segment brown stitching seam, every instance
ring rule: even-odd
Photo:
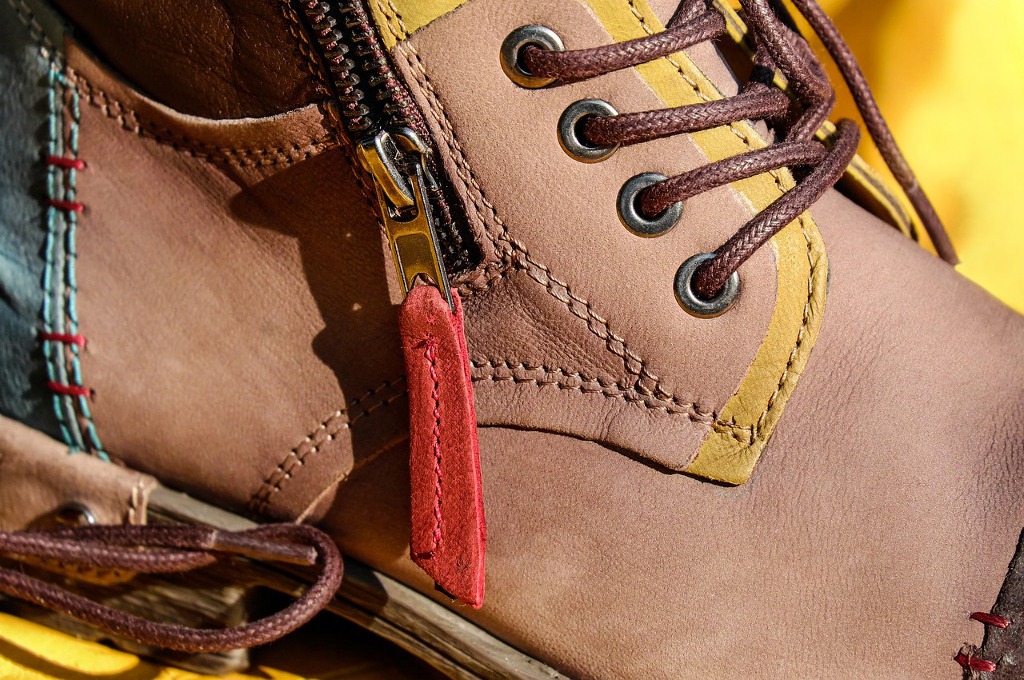
[[[279,4],[279,10],[287,22],[289,32],[295,40],[298,52],[304,58],[306,67],[312,78],[313,85],[321,96],[328,91],[325,85],[325,78],[320,66],[318,58],[313,50],[305,33],[300,20],[289,0],[281,0]]]
[[[606,398],[620,400],[641,406],[652,411],[663,411],[670,415],[684,415],[693,422],[707,425],[718,431],[733,437],[742,443],[750,444],[756,434],[753,426],[744,426],[717,418],[714,413],[697,411],[693,404],[677,400],[661,399],[640,392],[632,388],[598,376],[589,376],[579,371],[539,364],[530,364],[507,359],[487,359],[486,361],[471,360],[473,382],[484,382],[526,384],[534,384],[541,388],[552,386],[565,391],[576,391],[586,394],[598,394]]]
[[[551,295],[567,306],[570,312],[585,322],[590,332],[605,342],[606,348],[622,360],[626,371],[638,378],[637,390],[667,398],[676,398],[662,387],[660,378],[648,369],[644,360],[630,348],[623,338],[614,333],[606,319],[595,311],[590,302],[572,292],[569,286],[555,277],[548,267],[531,258],[525,246],[513,240],[493,204],[488,201],[472,170],[422,62],[414,46],[405,42],[399,48],[430,105],[431,112],[452,152],[460,179],[474,190],[468,192],[480,213],[489,213],[501,231],[500,235],[491,234],[484,219],[485,230],[491,238],[497,252],[502,253],[511,266],[523,269],[537,282],[546,288]]]
[[[214,162],[224,162],[243,167],[287,165],[315,156],[324,151],[338,146],[336,139],[330,134],[311,139],[305,143],[278,147],[258,148],[239,148],[221,147],[194,139],[145,119],[134,110],[93,85],[79,73],[68,67],[68,78],[89,104],[103,112],[105,116],[118,122],[124,130],[173,148],[185,154]]]
[[[814,279],[818,265],[813,256],[812,242],[807,230],[804,217],[802,214],[798,219],[801,231],[807,247],[807,256],[809,264],[809,272],[807,285],[808,289],[808,296],[804,307],[801,325],[793,348],[790,353],[787,363],[781,375],[776,388],[768,400],[766,407],[757,420],[754,432],[755,436],[767,419],[784,387],[790,372],[805,338],[805,334],[810,322],[811,308],[814,292]]]
[[[248,506],[252,512],[262,512],[268,507],[274,495],[280,492],[285,483],[293,477],[295,470],[305,465],[309,457],[318,453],[326,443],[334,440],[339,432],[352,428],[354,424],[381,408],[385,407],[405,396],[406,390],[402,389],[390,396],[381,397],[380,393],[392,387],[396,387],[405,382],[405,376],[386,381],[348,403],[347,407],[338,409],[322,421],[320,425],[295,446],[266,477],[260,487],[250,498]],[[349,417],[353,407],[369,402],[362,410]],[[316,441],[319,436],[324,438]]]

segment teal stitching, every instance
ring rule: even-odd
[[[79,331],[79,322],[77,310],[77,295],[78,291],[76,265],[77,261],[76,232],[78,221],[78,213],[72,212],[67,214],[66,247],[66,283],[67,295],[66,312],[69,323],[69,332],[76,335]],[[64,75],[58,72],[58,77],[66,93],[70,93],[70,104],[71,120],[69,132],[68,149],[72,158],[79,158],[79,133],[81,117],[80,100],[77,88],[70,87]],[[78,396],[78,409],[85,420],[91,446],[97,456],[104,460],[109,460],[98,435],[88,402],[87,396]],[[83,386],[81,363],[81,348],[77,345],[70,345],[71,376],[76,386]],[[72,168],[67,171],[67,183],[65,189],[65,201],[75,201],[77,193],[77,170]]]
[[[63,276],[59,262],[58,245],[63,216],[59,210],[52,205],[47,207],[46,218],[47,232],[45,250],[45,258],[43,319],[45,331],[63,333],[63,320],[58,313],[62,305]],[[47,101],[48,109],[48,132],[47,151],[49,155],[57,156],[62,154],[62,127],[59,123],[63,107],[58,105],[58,83],[61,79],[57,57],[53,55],[49,60]],[[74,405],[70,397],[54,393],[53,406],[63,439],[73,452],[84,450],[84,445],[78,425],[73,417]],[[66,369],[60,359],[63,348],[59,343],[44,341],[43,350],[46,361],[48,379],[59,384],[67,381]],[[47,168],[47,197],[52,200],[58,197],[63,176],[56,167]]]

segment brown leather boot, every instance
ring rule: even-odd
[[[745,0],[743,14],[704,0],[209,0],[149,2],[8,0],[0,5],[0,77],[5,135],[0,145],[0,360],[0,520],[7,531],[59,520],[130,526],[2,535],[0,548],[44,567],[78,565],[76,591],[123,610],[146,578],[89,584],[96,571],[176,573],[242,554],[226,576],[294,592],[297,578],[316,583],[295,606],[233,634],[148,625],[11,569],[0,570],[0,588],[127,638],[195,653],[258,644],[285,633],[326,605],[399,642],[454,677],[920,678],[1017,677],[1024,623],[1024,567],[1009,570],[1024,520],[1024,322],[914,241],[924,230],[945,260],[956,260],[935,215],[895,145],[849,52],[813,0],[793,2],[837,62],[905,196],[895,196],[855,154],[859,129],[850,121],[826,122],[834,96],[817,60],[777,2]],[[332,601],[341,566],[324,534],[285,523],[252,530],[251,520],[318,525],[345,555],[346,583]]]

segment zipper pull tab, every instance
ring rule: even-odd
[[[434,186],[435,182],[425,164],[426,147],[414,130],[402,127],[393,132],[382,131],[359,145],[357,152],[362,167],[373,176],[375,190],[392,254],[404,294],[408,296],[418,276],[423,276],[440,289],[450,308],[454,310],[452,295],[440,251],[427,191],[427,186]]]
[[[439,590],[477,609],[483,603],[486,535],[479,448],[471,378],[461,304],[457,292],[451,291],[440,254],[426,190],[430,177],[425,165],[424,147],[413,131],[403,129],[391,134],[383,131],[360,147],[360,161],[373,176],[391,250],[406,296],[399,319],[409,396],[410,428],[411,527],[410,553],[414,562],[433,578]],[[422,285],[425,278],[433,285]]]

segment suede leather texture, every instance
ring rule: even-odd
[[[744,293],[736,308],[713,323],[687,318],[671,297],[672,272],[693,251],[713,248],[747,218],[750,209],[731,188],[710,192],[687,203],[685,221],[664,238],[646,241],[627,235],[609,208],[623,179],[640,170],[680,171],[704,161],[686,136],[624,151],[602,165],[582,168],[559,150],[553,125],[566,104],[583,96],[604,96],[624,111],[657,104],[632,71],[541,93],[513,91],[497,65],[497,47],[510,28],[531,21],[549,23],[579,45],[604,44],[604,31],[575,0],[555,3],[474,0],[415,34],[393,54],[427,119],[489,260],[464,282],[466,331],[475,389],[488,527],[487,600],[480,611],[451,605],[468,618],[574,678],[706,677],[957,678],[953,656],[963,642],[981,642],[981,627],[966,616],[993,606],[1020,532],[1024,434],[1024,324],[1019,317],[894,231],[833,192],[812,209],[828,248],[832,277],[821,334],[799,385],[750,483],[727,488],[672,471],[688,462],[709,426],[686,403],[711,413],[730,397],[761,341],[776,299],[773,254],[766,247],[743,269]],[[258,516],[320,519],[347,553],[446,602],[409,557],[410,479],[395,275],[365,194],[322,111],[312,105],[269,118],[225,121],[188,116],[148,99],[70,41],[68,76],[81,98],[81,155],[90,165],[80,178],[79,308],[91,413],[112,457],[205,499]]]
[[[88,509],[97,524],[145,524],[149,496],[157,483],[152,477],[101,461],[95,457],[83,454],[69,455],[67,447],[23,424],[0,416],[0,503],[0,531],[14,531],[55,526],[57,515],[72,505]]]
[[[953,656],[964,640],[977,640],[982,631],[966,614],[992,607],[1024,521],[1020,507],[1024,428],[1024,325],[1021,318],[880,221],[831,191],[812,211],[825,239],[832,275],[822,332],[795,396],[750,483],[731,490],[641,465],[593,443],[553,435],[487,428],[481,432],[490,532],[488,606],[472,617],[575,677],[959,677]],[[477,191],[509,216],[504,223],[536,253],[538,245],[596,267],[586,240],[594,237],[603,247],[604,279],[619,281],[629,267],[607,243],[599,210],[569,209],[568,219],[584,214],[590,222],[582,228],[552,229],[566,220],[540,217],[577,193],[553,138],[554,122],[564,105],[583,96],[605,97],[623,111],[644,110],[622,73],[574,86],[514,94],[497,67],[498,44],[512,27],[533,21],[554,27],[571,46],[604,44],[594,20],[574,2],[505,4],[475,0],[413,35],[394,55],[421,101],[436,98],[473,172]],[[517,393],[507,401],[541,419],[550,419],[548,403],[511,381],[490,389]],[[615,189],[599,181],[609,162],[573,172],[590,180],[583,194],[592,206]],[[481,419],[522,418],[484,389],[477,390]],[[694,162],[665,142],[657,163],[679,162],[676,173]],[[515,148],[531,165],[509,183],[510,156],[502,148]],[[638,319],[652,327],[662,322],[651,292]],[[745,297],[760,283],[757,260],[743,267]],[[568,280],[600,287],[602,277],[576,271]],[[512,197],[524,184],[541,188],[524,192],[539,199],[528,203]],[[579,627],[565,627],[570,611],[588,613]],[[733,335],[722,331],[713,337],[736,353]],[[643,258],[645,276],[658,276],[653,257]],[[670,240],[658,239],[657,247],[682,253]],[[373,548],[376,555],[393,555],[394,544]],[[739,227],[720,211],[723,231]],[[493,134],[494,120],[506,122],[502,136]],[[355,511],[346,501],[335,521]],[[366,545],[362,533],[343,545]],[[577,422],[595,414],[579,406]],[[625,300],[643,288],[629,283]],[[580,436],[560,425],[545,428]],[[472,351],[474,317],[468,316]]]
[[[420,285],[412,289],[401,307],[400,328],[409,396],[410,426],[411,533],[410,550],[413,560],[449,595],[474,608],[479,608],[484,600],[485,550],[486,535],[477,426],[461,302],[457,292],[453,292],[453,311],[438,289],[432,286]]]
[[[184,113],[216,118],[260,117],[285,112],[321,99],[323,94],[310,76],[311,63],[301,43],[289,37],[300,30],[293,12],[283,0],[150,0],[142,3],[129,0],[56,0],[56,5],[75,23],[80,41],[91,43],[102,57],[149,96]]]
[[[707,161],[689,137],[681,136],[621,151],[604,162],[585,166],[561,151],[556,133],[559,116],[572,101],[593,97],[605,99],[625,111],[657,108],[661,102],[632,69],[592,81],[541,90],[519,89],[504,76],[496,56],[505,34],[525,22],[555,23],[569,45],[594,45],[609,41],[607,35],[583,4],[531,2],[516,4],[471,2],[426,27],[392,50],[395,62],[426,115],[450,177],[459,190],[485,252],[485,266],[463,289],[479,419],[482,424],[538,428],[601,441],[676,470],[685,469],[712,428],[742,434],[735,424],[716,417],[742,380],[764,336],[774,309],[776,278],[774,255],[769,247],[755,254],[745,271],[744,293],[729,314],[708,321],[685,314],[674,297],[673,280],[677,267],[692,254],[711,251],[751,214],[745,200],[728,186],[688,200],[681,220],[670,232],[656,239],[639,238],[622,227],[614,205],[622,182],[640,172],[654,171],[669,175]],[[454,36],[470,34],[480,39],[458,41]]]
[[[0,98],[0,118],[3,122],[3,133],[0,137],[0,339],[0,413],[54,436],[60,436],[50,393],[46,389],[46,366],[38,336],[44,297],[43,279],[46,266],[47,211],[44,203],[47,181],[47,168],[44,161],[48,134],[48,76],[52,52],[46,51],[63,31],[55,18],[39,10],[32,17],[16,4],[4,2],[0,4],[0,80],[4,85],[4,96]]]
[[[111,457],[230,508],[266,516],[295,517],[309,512],[350,469],[388,444],[406,438],[405,388],[395,306],[391,297],[394,274],[377,224],[350,163],[319,109],[313,105],[270,118],[218,121],[180,114],[145,97],[118,80],[76,44],[68,42],[69,75],[81,97],[81,155],[90,164],[79,180],[79,198],[86,206],[78,246],[80,324],[87,341],[81,371],[92,392],[88,405]]]

